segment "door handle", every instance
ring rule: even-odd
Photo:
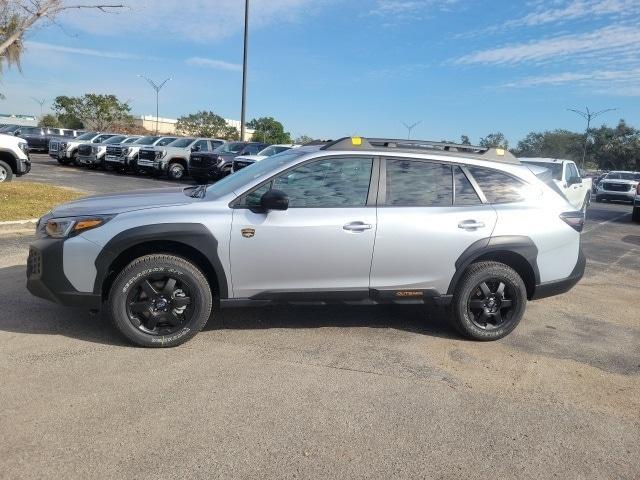
[[[484,228],[485,226],[484,222],[480,222],[473,220],[467,220],[463,221],[458,224],[458,228],[468,230],[474,230],[480,228]]]
[[[359,232],[371,229],[373,225],[369,224],[366,224],[362,222],[351,222],[353,223],[345,224],[343,227],[344,230],[354,232]]]

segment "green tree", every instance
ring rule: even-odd
[[[49,127],[61,127],[61,125],[58,119],[55,115],[51,114],[45,114],[45,115],[41,117],[40,121],[38,122],[38,126]]]
[[[503,133],[499,132],[493,132],[484,137],[480,139],[479,146],[486,148],[496,148],[500,147],[501,148],[508,149],[508,142],[505,137]]]
[[[254,119],[247,123],[247,127],[255,130],[252,139],[256,141],[274,144],[292,143],[291,137],[289,132],[285,132],[283,125],[272,117],[261,117],[263,118]]]
[[[118,128],[127,128],[133,125],[133,118],[130,114],[130,107],[127,102],[122,102],[114,95],[106,95],[89,93],[79,97],[58,96],[54,101],[53,108],[60,122],[67,128],[85,128],[98,131],[106,131]]]
[[[581,160],[584,137],[582,134],[560,129],[551,131],[539,132],[530,132],[525,138],[518,142],[517,146],[514,150],[515,155],[525,157],[542,157],[570,159],[576,161]]]
[[[460,138],[460,144],[465,145],[472,145],[468,136],[463,134]]]
[[[239,138],[239,134],[236,128],[228,125],[224,118],[211,111],[199,111],[199,112],[180,117],[176,125],[177,131],[190,136],[211,137],[231,140],[235,140]]]
[[[623,120],[621,119],[617,125],[613,128],[603,125],[599,128],[590,130],[589,137],[593,140],[589,147],[587,158],[593,159],[599,168],[610,169],[629,169],[640,170],[640,130],[630,126]]]
[[[293,143],[301,145],[314,141],[314,139],[307,135],[304,134],[300,135],[295,139]]]

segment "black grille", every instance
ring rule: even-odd
[[[621,192],[626,192],[632,189],[632,185],[628,184],[615,183],[607,182],[603,182],[603,187],[605,190]]]
[[[109,145],[108,147],[107,145],[106,153],[107,155],[120,156],[122,155],[122,147],[118,146],[113,146]]]
[[[58,151],[58,147],[59,143],[56,141],[50,141],[49,146],[49,150],[52,151]]]
[[[154,160],[155,160],[155,151],[153,150],[142,150],[142,148],[139,152],[139,159]]]
[[[78,147],[78,154],[81,155],[86,156],[91,155],[92,151],[92,147],[91,145],[87,145],[83,144]]]
[[[37,250],[30,248],[29,255],[27,261],[27,276],[37,275],[41,275],[42,271],[42,258],[41,253]]]
[[[233,167],[234,171],[244,168],[250,165],[255,162],[245,161],[241,161],[235,160],[233,163]]]

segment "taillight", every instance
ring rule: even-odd
[[[560,214],[560,218],[571,227],[578,232],[581,232],[583,229],[585,221],[585,211],[573,211],[571,212],[565,212]]]

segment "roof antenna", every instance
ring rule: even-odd
[[[421,123],[423,122],[421,121],[419,121],[412,124],[408,124],[404,121],[400,123],[402,123],[408,131],[408,134],[407,139],[410,140],[411,138],[411,133],[414,128]]]

